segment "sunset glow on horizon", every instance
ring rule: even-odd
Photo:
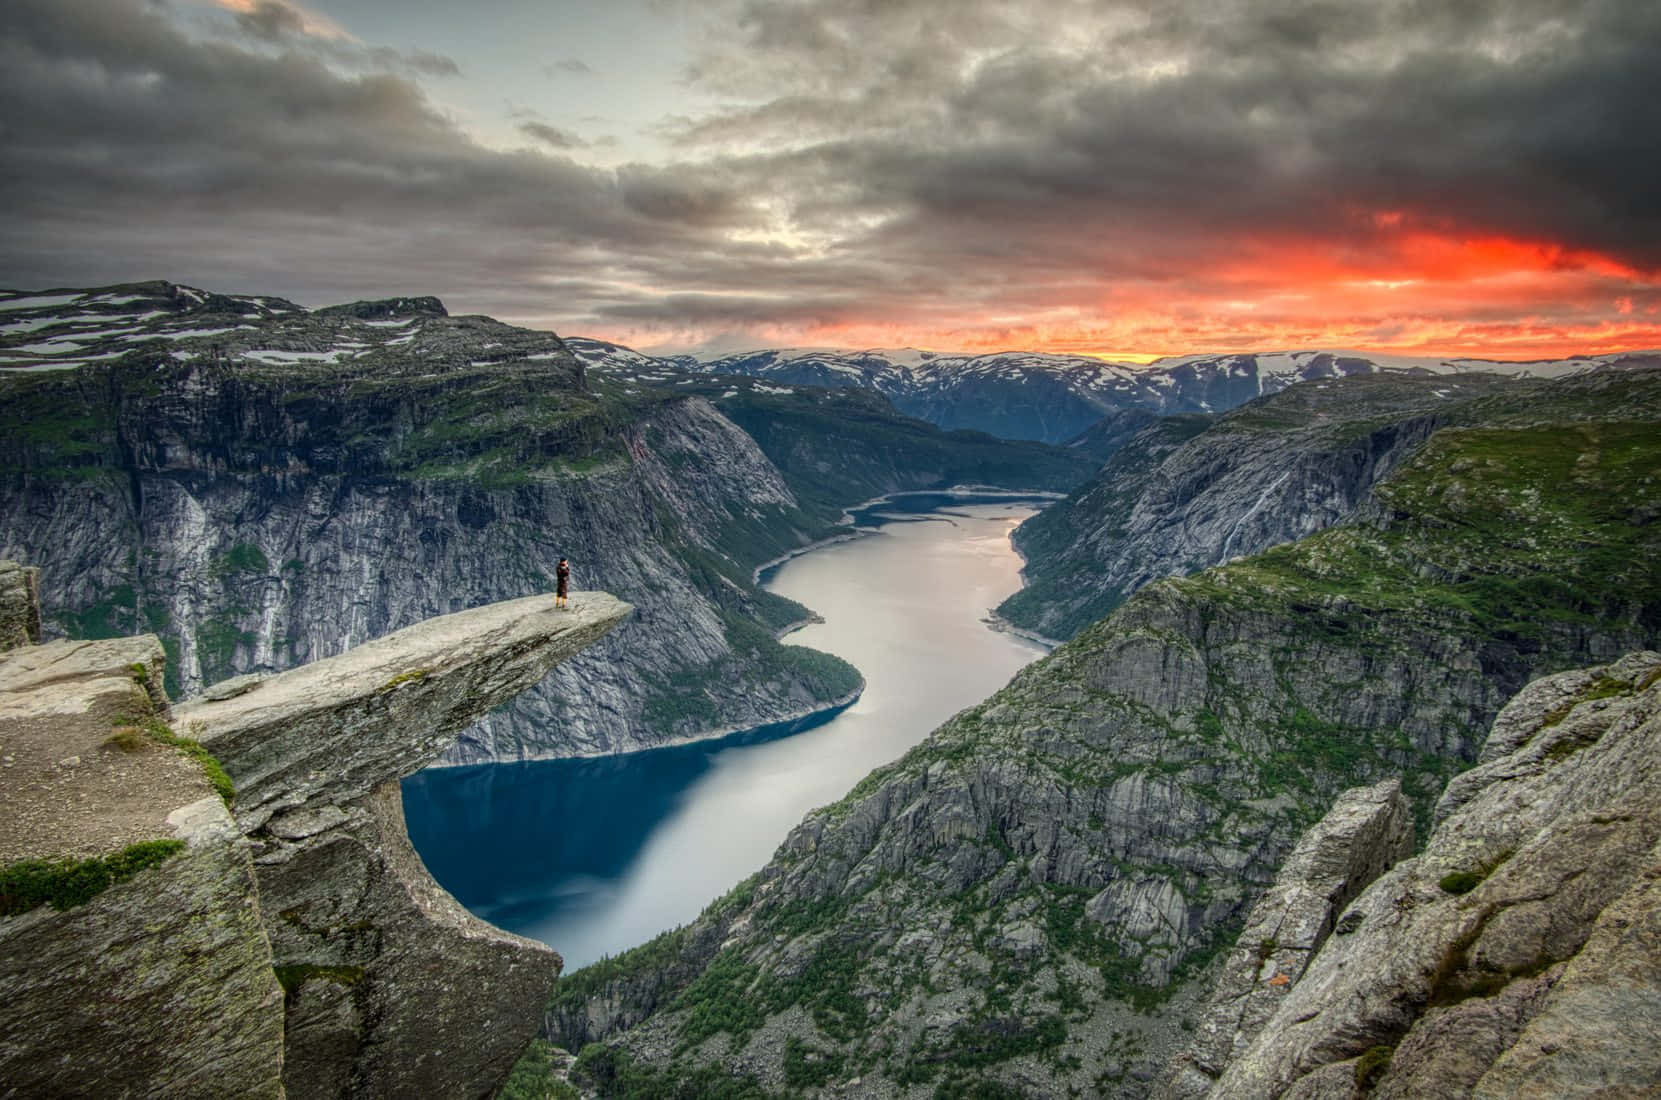
[[[163,278],[223,291],[277,294],[311,306],[405,294],[435,294],[452,310],[663,353],[716,354],[773,347],[922,348],[946,354],[1025,350],[1144,362],[1175,355],[1320,349],[1416,356],[1527,360],[1661,348],[1661,205],[1655,135],[1661,128],[1661,6],[1647,0],[1310,3],[1104,0],[893,0],[867,5],[831,0],[493,0],[480,10],[351,0],[11,0],[0,41],[12,63],[0,68],[0,149],[6,157],[0,286],[39,289]]]

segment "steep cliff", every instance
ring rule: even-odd
[[[149,733],[167,703],[160,692],[163,652],[154,637],[23,646],[0,654],[0,914],[0,1088],[7,1096],[205,1098],[229,1095],[280,1099],[283,1050],[282,995],[272,969],[253,865],[225,804],[202,768]]]
[[[577,592],[564,610],[544,594],[439,617],[283,674],[235,679],[169,711],[161,690],[163,651],[155,637],[31,645],[0,655],[0,740],[6,750],[0,781],[8,811],[0,837],[0,940],[6,947],[0,971],[0,1080],[20,1094],[67,1096],[485,1096],[499,1086],[531,1032],[561,963],[556,952],[476,920],[430,879],[404,832],[399,781],[437,756],[459,729],[526,689],[627,618],[632,608],[603,593]]]
[[[654,391],[625,394],[592,387],[556,338],[474,318],[446,318],[430,299],[311,312],[266,301],[193,300],[187,287],[112,299],[156,314],[134,351],[72,369],[0,376],[5,443],[0,443],[0,547],[52,564],[42,593],[48,628],[85,638],[150,628],[170,647],[175,688],[188,692],[233,674],[289,668],[439,613],[550,588],[553,564],[562,553],[574,561],[577,583],[632,595],[644,610],[619,636],[464,737],[453,760],[605,752],[798,713],[847,696],[859,679],[845,663],[772,641],[772,629],[807,612],[752,587],[750,567],[823,532],[748,438],[704,402]]]
[[[449,317],[435,298],[406,298],[308,311],[277,298],[224,296],[157,282],[66,294],[8,313],[29,335],[0,337],[34,369],[0,372],[0,552],[54,563],[43,594],[49,632],[88,638],[153,629],[169,647],[174,687],[188,691],[237,673],[284,669],[436,614],[547,589],[558,556],[570,557],[579,584],[615,590],[642,610],[611,639],[460,739],[450,761],[593,754],[665,743],[792,716],[845,699],[860,686],[856,671],[834,658],[774,641],[774,631],[810,612],[754,587],[753,567],[830,532],[843,506],[887,490],[931,487],[943,480],[998,480],[1018,488],[1066,488],[1088,471],[1064,451],[956,438],[891,412],[762,393],[755,398],[817,411],[779,453],[812,454],[786,477],[718,408],[729,386],[679,387],[677,378],[589,377],[556,336],[473,317]]]
[[[1596,384],[1583,397],[1590,420],[1511,429],[1443,429],[1378,485],[1354,521],[1199,576],[1156,582],[833,805],[809,816],[762,871],[686,930],[575,977],[554,997],[547,1031],[559,1042],[609,1041],[584,1055],[597,1078],[689,1081],[716,1068],[777,1088],[815,1078],[870,1096],[962,1090],[974,1079],[1033,1093],[1145,1093],[1184,1038],[1180,1025],[1205,991],[1192,978],[1220,959],[1299,836],[1348,786],[1398,777],[1421,822],[1449,775],[1469,765],[1498,707],[1534,675],[1650,646],[1661,633],[1661,438],[1654,421]]]
[[[1661,369],[1629,367],[1591,372],[1555,381],[1522,380],[1479,374],[1430,378],[1377,375],[1313,382],[1247,404],[1221,417],[1178,416],[1160,420],[1123,443],[1095,476],[1016,531],[1015,544],[1026,558],[1025,586],[998,609],[1009,621],[1049,637],[1066,638],[1114,609],[1139,587],[1164,576],[1189,573],[1311,534],[1356,513],[1374,486],[1443,426],[1522,424],[1558,419],[1661,416]]]
[[[1307,968],[1268,993],[1277,1011],[1246,1034],[1208,1094],[1216,1098],[1511,1097],[1635,1096],[1652,1094],[1661,1080],[1661,732],[1661,654],[1647,651],[1608,665],[1559,674],[1531,684],[1500,713],[1478,766],[1453,780],[1437,808],[1437,825],[1423,851],[1378,879],[1348,907]]]

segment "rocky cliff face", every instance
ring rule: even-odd
[[[167,286],[87,297],[74,315],[45,330],[119,357],[74,368],[0,376],[7,429],[0,451],[0,547],[52,565],[43,593],[48,629],[84,637],[151,628],[170,646],[175,687],[187,692],[234,674],[293,667],[439,613],[552,588],[553,562],[568,555],[579,587],[606,587],[635,598],[643,610],[617,637],[462,738],[453,761],[608,752],[778,719],[846,698],[859,679],[845,663],[772,641],[771,631],[807,612],[753,588],[750,567],[823,532],[749,438],[699,398],[591,387],[556,337],[473,318],[450,318],[429,298],[309,312],[269,299],[224,299]]]
[[[3,561],[0,565],[0,651],[38,642],[40,633],[38,582],[38,571],[20,566],[15,562]]]
[[[282,1097],[283,997],[273,973],[252,862],[226,806],[200,767],[147,736],[145,728],[164,708],[161,646],[153,637],[21,646],[0,654],[0,943],[0,1079],[8,1096]],[[20,572],[15,563],[3,562],[0,576]]]
[[[860,686],[856,671],[834,658],[774,642],[773,631],[810,613],[753,586],[752,567],[828,533],[843,506],[882,492],[983,479],[1020,488],[1064,488],[1086,474],[1085,463],[1052,448],[953,437],[897,415],[877,398],[853,402],[685,380],[656,370],[590,378],[557,337],[474,317],[449,317],[435,298],[408,298],[308,311],[281,299],[216,295],[158,282],[0,303],[24,335],[0,337],[31,370],[0,373],[0,552],[53,563],[44,597],[49,632],[87,638],[151,629],[169,646],[175,687],[187,691],[235,674],[287,668],[436,614],[549,589],[558,556],[571,558],[577,585],[617,591],[642,609],[614,637],[460,739],[450,762],[607,753],[762,724],[845,700]],[[783,473],[720,409],[781,426],[767,441],[791,468]]]
[[[1543,419],[1632,416],[1652,419],[1661,413],[1661,371],[1627,366],[1549,382],[1478,374],[1429,378],[1371,375],[1303,384],[1216,418],[1182,416],[1163,419],[1123,443],[1095,476],[1015,532],[1015,544],[1026,558],[1025,586],[998,609],[1012,623],[1047,636],[1065,639],[1114,609],[1139,587],[1165,576],[1190,573],[1314,533],[1356,513],[1375,486],[1444,425],[1530,423]]]
[[[1271,993],[1277,1011],[1249,1033],[1208,1094],[1215,1097],[1621,1096],[1650,1094],[1661,1077],[1661,794],[1661,653],[1634,654],[1611,665],[1558,674],[1533,683],[1500,713],[1478,766],[1454,779],[1437,807],[1437,825],[1422,853],[1390,870],[1349,906],[1306,970]]]
[[[0,1063],[7,1086],[31,1095],[350,1097],[489,1095],[527,1041],[561,964],[557,953],[475,920],[429,878],[405,835],[398,780],[428,763],[458,730],[523,690],[628,617],[630,607],[602,593],[583,592],[562,610],[546,595],[486,606],[424,622],[330,658],[266,678],[240,677],[167,713],[160,689],[163,653],[155,637],[28,646],[0,656],[0,726],[8,816],[0,830],[0,939],[5,942]]]
[[[1343,793],[1322,821],[1305,834],[1280,869],[1273,885],[1254,905],[1237,940],[1211,984],[1207,1007],[1194,1029],[1194,1038],[1153,1094],[1160,1100],[1206,1096],[1225,1067],[1259,1034],[1280,1005],[1287,990],[1304,975],[1312,958],[1332,934],[1353,933],[1353,918],[1339,927],[1342,914],[1364,889],[1413,850],[1411,810],[1394,779]]]
[[[864,1095],[899,1095],[923,1085],[951,1090],[988,1077],[1013,1090],[1141,1095],[1159,1077],[1205,987],[1191,979],[1219,961],[1299,836],[1352,784],[1397,778],[1422,822],[1449,775],[1470,764],[1499,706],[1537,673],[1614,657],[1661,636],[1661,504],[1655,423],[1620,419],[1641,412],[1594,385],[1583,407],[1610,419],[1512,429],[1444,429],[1378,485],[1356,521],[1191,578],[1156,582],[832,806],[807,817],[762,872],[681,934],[573,979],[555,998],[549,1034],[568,1043],[597,1038],[643,1014],[628,998],[649,995],[659,1007],[589,1060],[626,1080],[694,1080],[713,1066],[776,1087],[816,1076]],[[645,972],[697,974],[678,989],[642,981]]]

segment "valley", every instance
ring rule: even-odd
[[[646,817],[692,806],[713,832],[662,833],[654,878],[603,887],[626,901],[594,918],[607,937],[558,926],[581,945],[545,1009],[542,1040],[505,1095],[571,1078],[602,1094],[961,1096],[1151,1095],[1241,968],[1239,936],[1307,833],[1351,787],[1391,784],[1415,846],[1433,837],[1441,792],[1481,759],[1495,716],[1537,676],[1610,667],[1608,698],[1642,697],[1649,667],[1615,662],[1661,643],[1660,371],[1646,354],[1534,363],[1496,374],[1471,361],[1381,362],[1330,353],[1188,358],[1143,370],[1031,357],[975,364],[861,353],[785,353],[703,363],[448,314],[435,298],[404,298],[319,309],[156,282],[13,298],[0,379],[0,555],[40,563],[44,631],[77,639],[155,632],[175,697],[236,677],[233,689],[430,617],[549,589],[552,561],[570,556],[581,588],[604,588],[635,606],[613,631],[460,734],[429,784],[448,814],[486,814],[478,779],[499,766],[574,777],[578,809],[618,754],[654,750],[691,763]],[[1015,529],[1000,591],[915,635],[872,621],[861,645],[830,644],[845,609],[831,590],[760,582],[757,569],[784,557],[783,578],[860,551],[845,510],[879,495],[955,486],[1047,493],[1056,501]],[[479,910],[528,931],[549,914],[546,853],[516,859],[535,873],[497,896],[476,880]],[[870,647],[876,641],[953,652],[970,634],[1004,654],[963,684]],[[438,865],[495,842],[455,834],[417,807],[410,827]],[[816,766],[799,752],[860,723],[885,744]],[[978,621],[995,598],[1006,623],[1065,643],[1046,656]],[[882,597],[901,609],[939,584],[978,592],[939,569]],[[626,824],[612,878],[653,831]],[[884,716],[901,701],[933,704],[892,728]],[[1238,1071],[1200,1050],[1206,1081]],[[763,730],[748,742],[694,744],[733,730]],[[680,798],[706,774],[708,802]]]

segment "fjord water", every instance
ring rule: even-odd
[[[568,971],[646,940],[695,916],[704,906],[760,867],[806,811],[840,798],[871,769],[897,758],[949,716],[989,695],[1045,650],[1039,645],[986,626],[986,611],[1019,588],[1019,560],[1007,538],[1013,527],[1036,510],[1031,502],[968,503],[935,497],[901,497],[857,517],[867,536],[817,549],[771,570],[766,585],[824,616],[787,639],[840,655],[860,669],[868,684],[859,701],[829,717],[748,731],[717,740],[611,757],[431,769],[404,781],[404,802],[411,839],[436,879],[477,915],[505,929],[549,943],[564,955]]]

